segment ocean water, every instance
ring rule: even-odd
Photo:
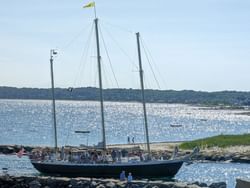
[[[240,115],[243,110],[213,110],[208,108],[179,104],[147,104],[147,109],[149,125],[150,142],[175,141],[183,141],[206,137],[221,134],[235,134],[250,133],[250,116]],[[0,144],[14,144],[48,146],[52,146],[54,143],[52,117],[51,109],[52,105],[51,101],[39,100],[0,100],[0,129],[1,135],[0,140]],[[83,144],[90,145],[94,145],[101,141],[100,107],[98,102],[88,101],[56,101],[56,107],[58,138],[59,145],[78,145]],[[104,102],[105,112],[106,136],[107,144],[116,144],[127,143],[127,137],[134,137],[136,142],[145,142],[142,109],[142,105],[139,103]],[[90,134],[80,134],[74,132],[79,130],[90,131]],[[183,125],[180,127],[171,127],[170,124],[178,124]]]
[[[209,185],[214,182],[222,182],[222,181],[227,183],[227,188],[234,188],[236,183],[236,178],[250,179],[250,164],[225,163],[193,163],[195,164],[188,165],[184,164],[174,179],[178,181],[187,182],[192,183],[197,181],[206,183]],[[26,156],[19,158],[15,155],[0,155],[0,175],[4,174],[1,170],[3,168],[8,168],[8,174],[16,176],[31,175],[39,175],[40,173],[35,169],[33,167],[29,160]]]
[[[243,110],[215,110],[203,107],[178,104],[147,104],[147,108],[149,124],[150,142],[175,141],[180,141],[191,140],[221,134],[235,134],[250,133],[250,116],[240,115]],[[53,130],[51,109],[52,105],[51,101],[41,100],[0,100],[0,129],[1,135],[0,140],[0,144],[17,144],[37,146],[53,146]],[[57,101],[56,105],[59,145],[78,145],[82,144],[93,145],[101,141],[101,137],[100,110],[98,102],[88,101]],[[127,143],[127,136],[135,137],[135,142],[145,142],[142,112],[142,105],[138,103],[105,102],[105,117],[107,144],[116,144]],[[250,179],[250,164],[212,163],[195,163],[190,165],[183,165],[181,169],[174,179],[182,181],[191,182],[197,181],[208,183],[224,181],[228,184],[228,188],[235,188],[235,179],[238,177]],[[39,173],[33,167],[27,157],[18,158],[14,155],[0,155],[0,169],[5,168],[9,168],[9,174],[16,175],[38,175]],[[78,134],[74,132],[81,130],[89,130],[90,134]],[[171,124],[183,125],[180,127],[171,127]]]
[[[209,186],[211,183],[218,182],[226,182],[227,186],[227,188],[235,188],[236,182],[236,178],[238,178],[245,179],[250,181],[250,164],[227,163],[213,163],[210,162],[206,163],[196,163],[189,165],[183,165],[179,172],[178,173],[175,177],[176,180],[187,182],[197,182],[195,181],[207,183]]]

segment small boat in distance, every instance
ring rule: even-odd
[[[89,131],[88,131],[76,130],[75,133],[80,133],[87,134],[91,132]]]
[[[207,119],[203,118],[201,118],[200,121],[207,121]]]
[[[149,135],[147,119],[147,115],[145,101],[144,92],[143,73],[141,57],[140,44],[140,34],[136,32],[137,45],[139,64],[139,69],[141,88],[144,119],[144,123],[146,136],[147,152],[147,158],[145,159],[126,161],[106,161],[97,163],[93,161],[84,163],[80,163],[61,160],[31,160],[31,162],[36,169],[42,173],[52,175],[56,175],[72,177],[77,177],[81,176],[86,177],[111,177],[115,178],[120,176],[119,175],[122,171],[131,172],[134,177],[173,177],[178,172],[182,165],[185,159],[154,160],[151,157]],[[98,18],[94,18],[96,39],[97,55],[97,61],[99,77],[100,99],[101,114],[102,134],[102,147],[103,155],[106,155],[107,151],[105,133],[104,109],[103,108],[102,83],[100,55],[99,41],[98,24]],[[55,151],[57,151],[57,139],[55,139]],[[56,124],[54,124],[55,132],[55,138],[56,136]],[[52,81],[52,94],[54,85]],[[55,101],[53,103],[53,109],[55,106]],[[53,95],[53,101],[54,101],[54,93]],[[55,119],[55,113],[54,116]]]
[[[182,125],[180,124],[170,124],[170,127],[182,127]]]

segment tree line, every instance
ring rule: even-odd
[[[177,91],[173,90],[145,90],[145,98],[146,102],[157,103],[174,103],[191,104],[214,105],[246,106],[250,106],[250,92],[230,91],[209,92],[188,90]],[[0,87],[0,99],[40,99],[47,100],[51,99],[51,89],[37,88],[27,88],[5,87]],[[55,98],[58,100],[99,100],[99,89],[94,87],[85,87],[83,88],[55,88]],[[104,89],[103,94],[104,100],[109,101],[124,101],[128,102],[137,101],[137,102],[141,101],[141,91],[137,89]]]

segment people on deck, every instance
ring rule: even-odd
[[[120,149],[117,153],[117,157],[118,161],[119,162],[123,161],[121,160],[122,154]]]
[[[116,160],[117,154],[115,150],[112,150],[111,155],[113,163],[114,162],[116,162]]]
[[[55,151],[50,148],[47,148],[35,149],[30,156],[31,160],[44,161],[63,161],[73,163],[83,164],[84,163],[106,163],[104,164],[111,163],[121,163],[125,161],[130,161],[130,159],[136,161],[143,161],[147,160],[146,155],[140,150],[132,150],[130,151],[126,149],[115,149],[103,151],[98,150],[94,149],[89,149],[83,150],[75,148],[67,148],[65,147],[57,151],[57,154],[55,154]]]
[[[143,155],[141,151],[139,151],[139,155],[140,161],[144,161],[144,159]]]

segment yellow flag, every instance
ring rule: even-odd
[[[91,2],[89,3],[84,6],[83,7],[83,8],[87,8],[94,7],[95,6],[95,2]]]

